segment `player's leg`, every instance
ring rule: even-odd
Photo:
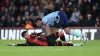
[[[59,36],[58,32],[55,32],[53,33],[48,36],[47,37],[47,41],[49,46],[55,46],[55,42],[59,37]]]
[[[64,28],[65,33],[71,35],[79,37],[81,37],[81,38],[84,42],[85,44],[87,41],[87,34],[85,33],[82,34],[82,33],[76,31],[72,31],[68,28],[70,27],[65,27],[67,28]]]
[[[82,46],[82,44],[74,44],[61,41],[56,41],[56,46]]]
[[[64,28],[65,33],[70,35],[79,36],[77,37],[82,37],[82,34],[76,31],[72,31],[68,28],[70,27],[65,27],[67,28]]]
[[[65,38],[63,33],[61,32],[54,32],[48,36],[47,39],[48,42],[50,46],[54,46],[57,39],[60,37],[62,41],[65,41]]]
[[[60,23],[64,30],[66,34],[73,35],[74,36],[81,37],[82,40],[83,38],[85,43],[86,42],[86,38],[85,34],[83,34],[79,32],[75,31],[71,31],[69,28],[69,26],[68,19],[66,14],[62,12],[59,13],[61,19],[62,19]],[[62,24],[62,22],[63,22],[63,23]],[[85,38],[85,39],[84,40],[84,38]]]
[[[58,32],[59,30],[59,28],[51,27],[52,32]]]
[[[77,44],[67,43],[63,43],[64,46],[82,46],[82,44],[78,44],[77,42]]]
[[[81,37],[83,35],[79,33],[80,34],[74,34],[78,32],[71,32],[73,31],[70,32],[68,20],[66,14],[62,12],[59,12],[58,16],[57,16],[55,21],[54,22],[53,32],[58,32],[59,28],[62,27],[63,27],[66,34],[71,34],[72,35]],[[61,21],[58,21],[59,20]],[[63,37],[63,36],[62,35],[62,37]],[[66,37],[66,39],[67,39],[67,38]]]
[[[81,42],[80,44],[75,44],[64,42],[61,43],[65,46],[82,46]]]
[[[65,38],[64,33],[63,32],[58,32],[58,31],[59,31],[59,28],[52,27],[52,32],[54,33],[55,31],[56,33],[57,31],[61,41],[66,41]]]
[[[64,12],[59,12],[59,15],[62,20],[60,21],[61,27],[63,27],[64,30],[66,34],[68,34],[81,37],[82,35],[82,34],[74,31],[70,31],[69,26],[69,24],[67,16]],[[63,22],[63,23],[62,24],[62,22]]]

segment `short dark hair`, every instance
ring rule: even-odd
[[[38,21],[42,21],[42,19],[40,18],[36,18],[35,23]]]
[[[22,37],[24,37],[24,36],[27,31],[23,31],[21,34]]]

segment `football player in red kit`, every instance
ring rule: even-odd
[[[60,37],[64,38],[64,34],[60,32],[59,33],[57,32],[53,33],[50,35],[49,36],[41,35],[43,33],[33,33],[29,35],[27,31],[23,31],[21,35],[22,35],[22,37],[26,39],[26,43],[20,44],[7,44],[10,46],[82,46],[82,44],[75,44],[69,43],[62,41],[55,41]]]

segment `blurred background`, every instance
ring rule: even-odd
[[[54,11],[61,11],[65,12],[69,20],[69,26],[72,27],[99,27],[100,25],[100,0],[0,0],[0,27],[25,27],[26,24],[32,24],[34,28],[35,26],[35,21],[37,18],[41,18],[50,13]]]

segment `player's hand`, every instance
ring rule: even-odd
[[[16,44],[9,43],[8,46],[16,46]]]

